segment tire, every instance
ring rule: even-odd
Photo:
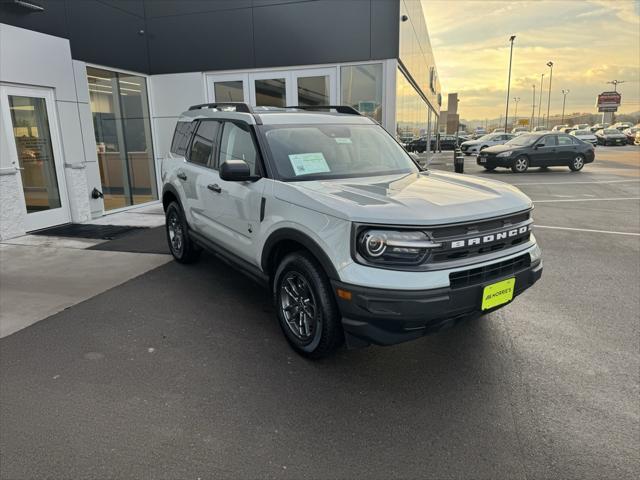
[[[328,277],[318,262],[305,252],[295,252],[287,255],[279,264],[273,282],[273,297],[280,326],[288,342],[297,353],[308,358],[317,359],[328,356],[337,350],[344,343],[344,333],[342,327],[340,314],[334,298]]]
[[[570,163],[569,166],[570,170],[575,172],[579,171],[584,167],[585,163],[585,158],[582,154],[578,154]]]
[[[181,207],[177,202],[171,202],[166,211],[165,218],[166,218],[165,225],[167,240],[170,252],[176,261],[180,263],[187,264],[194,263],[200,256],[202,249],[194,243],[189,236],[187,223]]]
[[[524,173],[528,170],[529,164],[529,159],[525,156],[523,155],[516,158],[512,167],[511,168],[514,173]]]
[[[497,168],[494,166],[487,166],[485,165],[483,166],[485,170],[489,171],[493,171]]]

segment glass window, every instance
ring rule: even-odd
[[[218,129],[219,124],[217,121],[205,120],[206,121],[201,121],[192,142],[189,154],[189,162],[204,166],[210,165],[209,164]]]
[[[239,80],[237,81],[231,81],[215,82],[214,85],[215,102],[244,102],[243,82]]]
[[[106,210],[152,201],[158,198],[154,158],[152,146],[148,96],[145,78],[96,68],[87,67],[87,75],[90,97],[90,106],[92,112],[104,201]]]
[[[220,146],[220,157],[219,162],[220,164],[227,160],[243,160],[249,165],[250,169],[251,175],[255,175],[256,171],[256,166],[257,154],[251,133],[248,126],[244,124],[238,124],[231,122],[225,122]]]
[[[341,67],[341,98],[342,104],[351,106],[357,110],[362,114],[370,117],[381,123],[382,121],[382,92],[383,88],[382,71],[382,64],[371,64],[367,65],[361,65],[345,66]]]
[[[307,180],[329,178],[342,178],[415,173],[419,170],[408,155],[380,125],[336,125],[324,124],[322,125],[270,126],[263,127],[272,158],[279,173],[286,180]]]
[[[329,88],[329,76],[315,76],[313,77],[301,77],[297,79],[298,99],[298,105],[303,106],[330,105]]]
[[[255,80],[255,84],[256,106],[265,106],[286,107],[286,80],[282,78],[280,79],[271,79]]]
[[[549,135],[542,138],[539,143],[539,146],[548,146],[546,147],[552,146],[556,146],[557,142],[556,137],[555,135]]]
[[[172,141],[171,150],[172,153],[179,156],[185,156],[192,134],[197,122],[178,122],[175,129],[174,136]]]
[[[567,136],[561,135],[562,136],[558,136],[558,145],[562,146],[573,145],[573,142],[571,138]]]
[[[61,207],[61,203],[49,127],[48,115],[44,98],[39,98],[15,96],[8,97],[14,136],[17,150],[19,167],[22,169],[21,174],[27,213],[42,211]]]

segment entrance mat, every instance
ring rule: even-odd
[[[87,224],[76,224],[73,223],[64,225],[57,226],[29,233],[35,235],[58,236],[62,237],[81,238],[95,239],[112,240],[133,231],[146,230],[146,227],[123,226],[111,225]]]
[[[116,239],[93,246],[88,249],[92,250],[113,251],[143,253],[170,254],[166,238],[165,227],[160,227],[139,229],[128,233]]]

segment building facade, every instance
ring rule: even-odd
[[[348,104],[381,123],[389,132],[404,140],[433,134],[437,129],[441,101],[439,81],[422,8],[418,0],[200,0],[12,0],[0,4],[0,240],[68,222],[88,222],[100,216],[157,200],[160,189],[159,166],[170,145],[177,116],[193,104],[220,101],[243,101],[255,106]]]

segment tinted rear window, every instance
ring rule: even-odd
[[[175,129],[174,136],[172,142],[171,149],[171,153],[176,154],[174,155],[184,156],[187,150],[188,145],[196,124],[196,122],[178,122]]]

